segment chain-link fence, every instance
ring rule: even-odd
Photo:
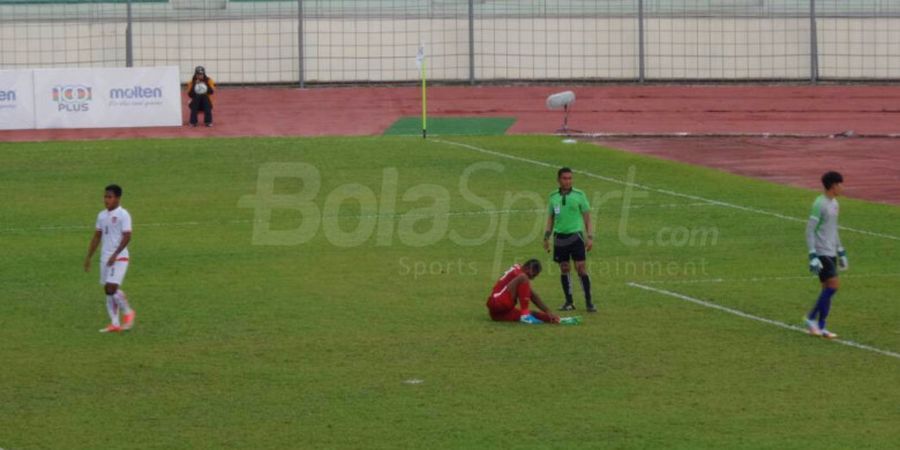
[[[450,81],[535,80],[739,80],[900,79],[900,0],[338,0],[0,0],[0,68],[69,67],[179,65],[183,79],[188,79],[195,65],[204,65],[218,81],[228,83],[300,83],[412,81],[419,77],[413,61],[419,44],[426,44],[430,79]]]

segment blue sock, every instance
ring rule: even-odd
[[[830,310],[832,296],[836,293],[836,289],[828,288],[823,288],[817,301],[813,309],[808,316],[809,320],[814,320],[818,314],[819,320],[819,329],[824,328],[826,319]]]
[[[825,329],[826,325],[826,320],[829,314],[832,300],[832,297],[836,291],[835,289],[826,288],[825,290],[829,292],[825,299],[820,308],[819,321],[819,329]]]
[[[819,312],[819,302],[817,301],[814,305],[812,309],[807,315],[807,319],[810,320],[816,320],[817,317]]]

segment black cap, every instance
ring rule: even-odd
[[[205,70],[203,66],[197,66],[195,69],[195,73],[204,74],[205,74]]]

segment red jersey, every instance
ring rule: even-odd
[[[502,298],[504,297],[512,299],[512,293],[507,289],[512,280],[524,273],[520,265],[519,264],[515,264],[501,276],[499,280],[495,284],[492,291],[491,298],[488,300]],[[526,278],[526,280],[518,285],[516,299],[530,299],[531,297],[530,281]]]

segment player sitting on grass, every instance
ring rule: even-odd
[[[836,199],[842,192],[842,175],[837,172],[828,172],[821,177],[825,192],[814,201],[811,214],[806,229],[806,239],[809,252],[809,268],[812,273],[817,274],[821,282],[822,290],[814,307],[804,319],[809,333],[815,336],[820,336],[831,339],[838,336],[825,328],[830,309],[832,298],[839,288],[838,269],[845,270],[849,267],[846,252],[841,243],[838,231],[838,223],[839,205]]]
[[[538,276],[542,270],[540,262],[534,258],[521,265],[516,264],[506,271],[495,284],[486,305],[493,321],[501,321],[519,322],[529,324],[549,323],[576,324],[580,322],[580,318],[576,317],[561,318],[551,313],[538,294],[531,290],[530,281]],[[529,305],[532,301],[542,312],[530,312]]]
[[[120,186],[114,184],[106,187],[104,197],[105,209],[98,214],[94,236],[91,240],[88,253],[84,263],[84,271],[89,272],[92,257],[102,239],[102,245],[100,267],[100,283],[104,285],[107,308],[111,320],[110,324],[99,332],[118,332],[132,328],[136,314],[131,308],[123,291],[119,289],[124,279],[128,266],[129,255],[127,247],[131,239],[132,225],[130,214],[120,206],[122,191]],[[120,325],[119,314],[120,310],[124,317],[124,323]]]

